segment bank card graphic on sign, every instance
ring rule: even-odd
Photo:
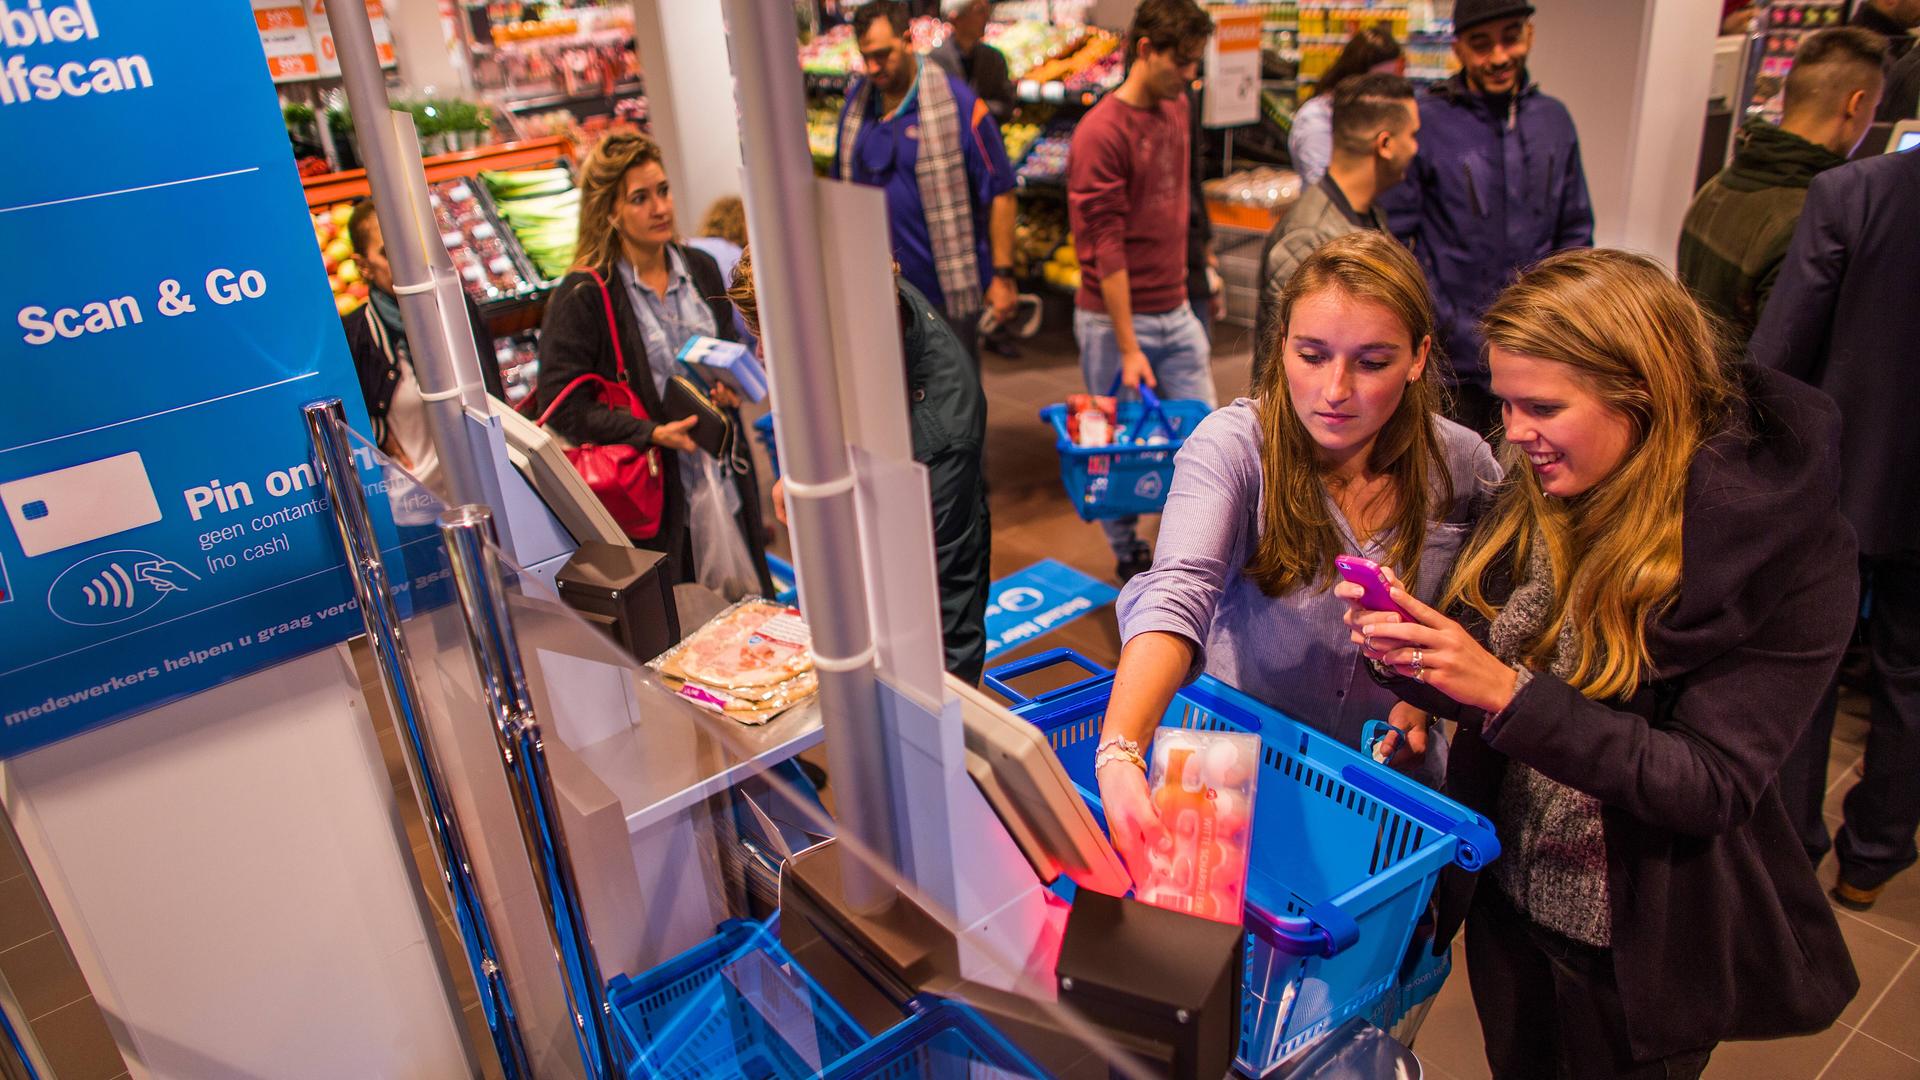
[[[0,365],[13,389],[0,404],[0,755],[11,755],[343,640],[361,627],[329,509],[312,466],[301,406],[322,398],[344,398],[351,427],[366,431],[363,406],[305,205],[250,0],[198,0],[190,10],[146,0],[0,0],[0,139],[11,165],[0,173]],[[376,473],[366,472],[380,533],[392,537]]]

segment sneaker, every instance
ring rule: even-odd
[[[1150,552],[1143,549],[1117,561],[1115,575],[1118,581],[1123,585],[1139,574],[1149,569],[1152,564],[1152,556]]]
[[[1830,893],[1833,900],[1841,906],[1855,912],[1864,912],[1870,910],[1886,887],[1886,882],[1870,888],[1862,888],[1849,884],[1843,876],[1837,881]]]

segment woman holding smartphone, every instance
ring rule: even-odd
[[[1727,363],[1712,324],[1682,287],[1651,260],[1615,251],[1575,251],[1548,258],[1500,296],[1483,321],[1494,394],[1502,401],[1512,478],[1457,562],[1439,605],[1397,586],[1390,596],[1413,620],[1359,606],[1360,590],[1343,585],[1353,637],[1400,696],[1395,725],[1416,732],[1435,714],[1459,720],[1447,781],[1449,793],[1495,820],[1504,852],[1478,883],[1443,890],[1441,941],[1465,918],[1469,977],[1494,1077],[1698,1077],[1717,1042],[1812,1032],[1830,1025],[1859,986],[1843,940],[1775,789],[1774,774],[1808,723],[1837,666],[1857,612],[1854,540],[1837,507],[1839,414],[1827,398],[1775,373]]]
[[[1280,362],[1268,364],[1256,399],[1237,400],[1200,423],[1179,452],[1152,568],[1130,581],[1117,606],[1124,645],[1096,756],[1098,781],[1114,845],[1137,877],[1145,872],[1145,852],[1161,833],[1144,774],[1153,734],[1177,689],[1205,671],[1291,716],[1356,746],[1366,721],[1386,718],[1395,698],[1373,682],[1341,619],[1347,606],[1333,594],[1337,556],[1360,556],[1401,570],[1422,596],[1434,596],[1469,528],[1473,507],[1498,474],[1491,452],[1480,436],[1440,415],[1431,299],[1419,268],[1405,248],[1379,232],[1362,231],[1326,243],[1303,263],[1277,301],[1275,346]]]
[[[574,271],[557,285],[548,302],[540,338],[539,408],[544,409],[579,376],[592,373],[612,381],[622,366],[649,419],[601,404],[586,386],[567,397],[549,419],[553,427],[577,443],[661,448],[666,465],[664,514],[657,535],[634,543],[667,554],[671,582],[695,581],[695,549],[744,541],[764,596],[773,592],[766,568],[758,486],[750,466],[730,476],[709,467],[707,454],[692,439],[697,415],[667,422],[663,403],[680,347],[695,334],[735,341],[733,310],[714,258],[675,241],[674,203],[658,145],[641,134],[616,132],[597,144],[581,167],[581,209]],[[718,496],[741,536],[697,536],[689,514],[689,496],[718,475]],[[723,385],[712,393],[714,404],[732,411],[739,404]]]

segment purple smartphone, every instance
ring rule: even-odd
[[[1391,598],[1391,586],[1381,567],[1371,560],[1356,556],[1340,555],[1335,558],[1336,570],[1345,581],[1361,586],[1365,591],[1359,603],[1371,610],[1397,613],[1404,622],[1418,622]]]

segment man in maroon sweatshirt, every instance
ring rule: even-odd
[[[1207,14],[1192,0],[1142,0],[1127,35],[1128,74],[1122,84],[1085,114],[1071,140],[1067,178],[1070,224],[1081,269],[1074,324],[1088,391],[1106,395],[1118,384],[1153,387],[1163,398],[1217,402],[1210,367],[1210,344],[1205,329],[1188,303],[1186,235],[1189,217],[1191,136],[1186,98],[1213,26]],[[1151,552],[1136,533],[1136,517],[1102,521],[1122,582],[1151,566]]]

